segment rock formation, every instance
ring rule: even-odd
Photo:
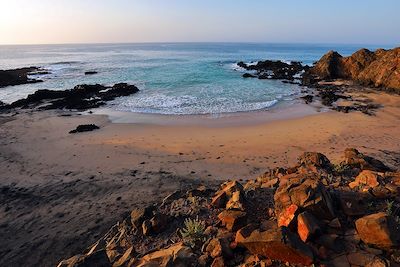
[[[203,186],[186,192],[178,191],[170,195],[160,204],[133,210],[126,219],[112,227],[110,231],[84,252],[61,262],[58,267],[88,266],[280,266],[398,266],[400,262],[399,252],[400,246],[400,172],[394,172],[380,161],[364,155],[354,149],[346,149],[343,162],[334,165],[323,154],[311,152],[301,155],[296,166],[288,168],[276,168],[253,180],[248,181],[244,186],[235,180],[222,184],[216,192]]]
[[[334,51],[330,51],[321,58],[304,76],[303,82],[306,84],[312,84],[318,81],[322,80],[343,79],[352,80],[364,86],[379,88],[392,89],[400,93],[400,47],[389,50],[378,49],[377,51],[373,52],[366,49],[362,49],[347,57],[343,57],[338,53]]]
[[[39,90],[32,94],[28,95],[28,97],[14,102],[9,105],[3,106],[2,109],[11,108],[37,108],[42,110],[61,109],[85,110],[102,106],[107,102],[121,96],[127,96],[138,92],[139,90],[136,86],[123,83],[118,83],[111,87],[109,87],[97,84],[93,85],[78,85],[69,90]]]
[[[34,79],[29,78],[28,76],[29,74],[42,73],[43,70],[37,67],[27,67],[25,68],[14,69],[6,70],[0,70],[0,87],[25,84],[29,83],[33,83],[42,82],[42,80]]]

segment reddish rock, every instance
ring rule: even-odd
[[[246,213],[241,211],[231,210],[226,210],[221,212],[218,216],[219,219],[226,228],[230,231],[236,231],[246,225],[247,221]]]
[[[206,248],[206,250],[212,258],[216,258],[222,256],[225,258],[229,258],[232,257],[233,253],[229,243],[230,243],[228,239],[224,238],[213,238],[209,243]]]
[[[385,50],[381,49],[374,52],[364,49],[359,50],[349,57],[343,57],[336,52],[330,51],[321,58],[304,76],[316,76],[320,79],[346,79],[353,80],[363,85],[375,87],[381,87],[393,89],[400,89],[400,48],[395,48],[391,50]]]
[[[242,192],[240,191],[236,191],[232,193],[231,197],[226,205],[226,209],[237,210],[245,211],[244,204],[244,197]]]
[[[331,170],[331,164],[328,158],[324,155],[320,153],[314,152],[306,152],[298,158],[298,162],[299,168],[302,168],[307,171],[314,172],[318,172],[324,170]]]
[[[350,186],[350,188],[353,188],[360,185],[366,185],[372,188],[379,186],[380,182],[379,182],[382,178],[380,175],[380,173],[368,170],[363,170],[356,178],[353,184],[348,186]]]
[[[297,214],[298,210],[299,209],[297,205],[293,204],[283,209],[283,211],[279,214],[278,219],[278,224],[279,228],[281,226],[289,227],[294,220]]]
[[[284,179],[282,177],[280,184],[275,193],[274,197],[276,213],[279,219],[281,213],[285,211],[286,208],[293,204],[297,206],[301,209],[309,212],[319,219],[334,219],[334,211],[330,194],[326,190],[323,184],[317,179],[319,177],[308,174],[291,174]]]
[[[355,223],[357,231],[362,241],[366,243],[383,249],[387,249],[398,246],[400,243],[400,228],[392,216],[389,216],[385,213],[381,212],[375,214],[369,215],[358,219]]]
[[[106,250],[99,250],[97,251],[92,253],[88,255],[77,255],[70,258],[71,259],[64,260],[57,265],[57,267],[82,267],[91,266],[106,267],[110,267],[112,266],[105,251]]]
[[[217,257],[219,258],[215,258],[211,265],[211,267],[225,267],[225,263],[223,257]]]
[[[294,234],[289,231],[286,227],[276,227],[262,232],[255,230],[250,233],[241,232],[241,235],[248,234],[240,238],[238,245],[247,248],[252,254],[261,255],[270,259],[295,264],[311,265],[313,262],[313,254],[310,248],[304,243]]]
[[[153,252],[142,257],[136,266],[140,267],[151,266],[158,266],[162,267],[173,266],[188,266],[184,264],[189,264],[192,260],[192,253],[191,249],[187,247],[182,243],[177,243],[165,249]]]
[[[317,221],[313,215],[307,212],[302,212],[304,213],[299,214],[297,218],[298,225],[297,226],[297,230],[300,237],[303,242],[305,242],[309,240],[309,238],[313,236],[321,230]]]
[[[371,157],[365,155],[361,153],[356,149],[352,148],[347,148],[345,151],[345,159],[343,163],[362,170],[369,170],[373,171],[382,172],[390,171],[390,168],[388,167],[380,161]]]
[[[211,201],[211,205],[217,208],[224,208],[228,200],[226,193],[227,192],[222,191],[218,191],[214,197],[213,197]]]
[[[347,254],[347,258],[350,264],[353,265],[361,266],[365,266],[369,263],[372,262],[375,257],[375,255],[362,251],[358,251],[356,252],[355,252]]]

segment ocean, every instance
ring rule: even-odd
[[[92,84],[96,83],[110,85],[121,82],[135,84],[142,91],[132,96],[119,98],[107,104],[108,108],[119,111],[160,114],[215,114],[261,110],[269,109],[280,103],[289,103],[297,98],[302,88],[297,85],[287,84],[274,80],[242,79],[243,70],[235,64],[240,61],[249,62],[269,59],[273,60],[298,61],[311,65],[329,50],[335,50],[345,56],[350,54],[363,47],[374,50],[381,46],[345,45],[275,44],[243,43],[150,43],[146,44],[97,44],[0,46],[0,69],[7,69],[31,66],[37,66],[49,70],[50,74],[39,76],[45,82],[0,88],[0,100],[7,103],[23,98],[39,89],[52,89],[56,90],[69,89],[79,84]],[[85,75],[85,71],[98,71],[96,75]]]

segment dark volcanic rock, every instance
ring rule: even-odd
[[[93,75],[99,73],[96,71],[87,71],[86,70],[85,75]]]
[[[84,110],[98,107],[105,104],[106,101],[109,101],[121,96],[127,96],[138,92],[139,90],[136,86],[123,83],[118,83],[111,87],[107,87],[99,84],[91,85],[77,85],[73,89],[61,91],[49,90],[39,90],[25,98],[12,103],[9,107],[12,108],[32,108],[36,107],[47,110],[54,109],[69,109]]]
[[[249,73],[246,73],[241,76],[244,78],[255,78],[258,77],[254,75]]]
[[[26,67],[28,68],[24,68],[5,70],[0,70],[0,87],[32,83],[42,82],[42,80],[32,79],[28,78],[28,74],[38,73],[42,70],[41,69],[37,67]]]
[[[290,64],[280,61],[265,60],[267,61],[260,61],[256,64],[249,65],[243,62],[236,63],[238,66],[245,69],[249,71],[255,71],[257,75],[246,73],[242,76],[246,78],[251,77],[257,77],[260,79],[276,79],[292,81],[297,77],[294,76],[301,73],[308,68],[304,66],[299,62],[291,62]]]
[[[86,125],[81,125],[77,126],[77,128],[73,130],[72,129],[69,133],[71,134],[83,132],[86,132],[95,130],[100,129],[99,127],[93,124],[84,124]]]

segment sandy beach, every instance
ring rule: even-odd
[[[3,244],[0,249],[0,265],[7,263],[11,266],[52,266],[67,256],[78,253],[99,238],[106,230],[134,207],[158,201],[178,188],[194,188],[200,184],[213,185],[229,179],[244,180],[256,177],[274,166],[292,166],[303,151],[317,151],[325,154],[334,162],[339,162],[346,147],[354,147],[367,154],[380,159],[397,170],[400,159],[400,130],[398,126],[400,118],[400,97],[383,93],[368,93],[367,97],[384,106],[373,117],[357,112],[347,114],[334,111],[320,112],[318,107],[300,104],[273,112],[244,113],[226,117],[211,118],[206,116],[170,117],[156,116],[144,118],[140,115],[123,116],[115,113],[109,116],[93,114],[82,115],[65,111],[23,112],[9,116],[2,116],[0,129],[1,185],[0,234]],[[101,127],[98,131],[76,134],[67,133],[78,125],[92,123]]]

